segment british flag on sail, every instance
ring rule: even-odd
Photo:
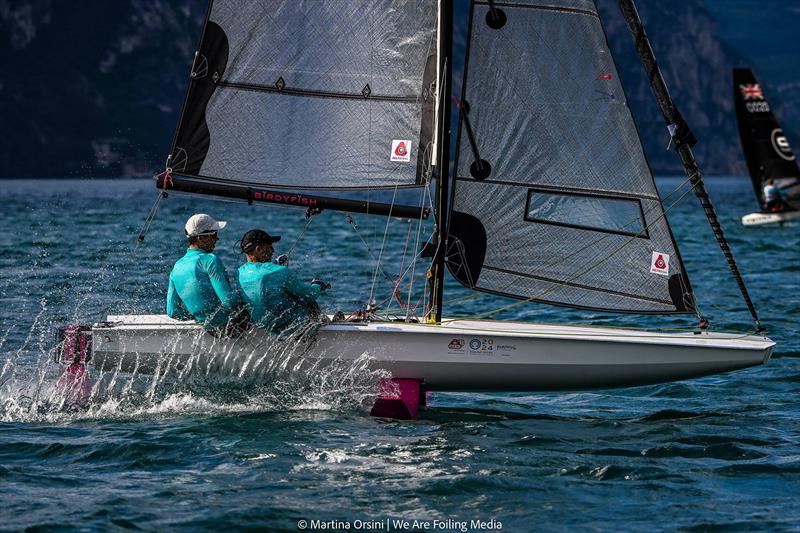
[[[760,84],[756,83],[754,84],[749,84],[739,85],[739,88],[744,99],[747,100],[763,100],[764,98],[763,93],[760,87]]]

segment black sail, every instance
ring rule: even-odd
[[[512,3],[472,1],[451,217],[449,226],[448,267],[459,282],[475,290],[516,298],[587,309],[643,313],[694,313],[691,289],[646,158],[593,0],[520,0]]]
[[[734,98],[741,142],[756,195],[762,209],[766,209],[762,192],[765,182],[769,179],[773,179],[775,185],[782,190],[784,200],[792,209],[800,209],[800,171],[795,156],[783,131],[774,115],[761,86],[750,68],[738,68],[733,70]]]
[[[433,152],[436,99],[438,0],[372,0],[368,2],[344,2],[337,0],[212,0],[193,68],[189,89],[169,161],[173,174],[198,180],[252,187],[300,187],[304,189],[362,189],[418,186],[428,178]]]

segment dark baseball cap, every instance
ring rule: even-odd
[[[272,236],[260,229],[252,229],[245,233],[240,242],[240,246],[243,253],[251,253],[258,245],[271,244],[279,241],[282,237],[278,236]]]

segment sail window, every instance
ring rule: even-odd
[[[525,214],[526,221],[632,236],[649,238],[644,221],[644,214],[639,200],[597,195],[570,193],[555,193],[543,190],[529,189]]]

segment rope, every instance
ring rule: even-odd
[[[172,186],[172,169],[168,166],[164,171],[153,177],[157,180],[163,177],[162,189],[153,205],[152,206],[139,232],[134,250],[135,252],[139,248],[144,241],[151,225],[155,217],[158,208],[162,199],[167,197],[167,185]]]
[[[381,262],[383,251],[384,251],[390,223],[392,218],[391,215],[395,203],[398,187],[395,186],[384,232],[382,242],[373,276],[372,285],[369,298],[367,303],[369,304],[373,299],[379,269],[383,272],[380,264]],[[386,276],[385,271],[383,276]]]
[[[414,281],[415,267],[419,252],[417,252],[414,257],[411,264],[411,270],[409,287],[407,301],[410,302],[412,295]],[[419,242],[421,233],[422,221],[421,217],[417,222],[417,230],[414,245],[414,250],[419,250]],[[425,187],[421,193],[420,200],[420,207],[424,204],[427,187]],[[405,320],[409,322],[411,309],[407,308]],[[413,311],[416,311],[416,305]]]
[[[435,306],[433,300],[433,296],[435,292],[435,287],[428,286],[429,290],[423,291],[424,303],[424,307],[425,311],[423,315],[423,320],[429,320],[431,313],[435,312]],[[427,240],[426,245],[431,242],[431,239],[437,235],[436,244],[433,254],[433,258],[437,257],[441,248],[444,239],[440,238],[440,231],[443,229],[437,227],[435,233]],[[432,191],[430,189],[430,180],[426,185],[425,190],[427,199],[429,200],[431,206],[433,206],[434,198]],[[427,278],[430,279],[433,273],[432,271],[433,265],[427,270]],[[430,301],[428,298],[430,295]]]
[[[309,209],[306,213],[307,220],[305,225],[303,229],[298,237],[291,246],[285,255],[289,258],[297,245],[304,237],[312,221],[315,214],[319,214]]]
[[[412,220],[408,219],[408,230],[401,260],[401,265],[399,270],[398,277],[394,284],[392,292],[392,297],[396,299],[401,309],[408,306],[410,302],[406,303],[402,301],[397,289],[398,289],[404,277],[404,270],[406,257],[412,229],[413,229]]]
[[[421,254],[421,250],[414,254],[408,269],[404,269],[405,263],[411,232],[413,228],[412,219],[408,219],[409,226],[403,253],[399,275],[393,290],[393,294],[401,309],[406,308],[406,321],[410,320],[411,306],[411,301],[413,290],[415,266],[417,261]],[[408,294],[405,304],[401,299],[398,288],[410,269],[410,280],[408,286]],[[421,216],[417,221],[417,228],[414,245],[414,249],[418,251],[419,240],[421,232],[422,222]],[[425,189],[423,189],[420,196],[419,203],[420,207],[424,204],[425,198]]]
[[[145,240],[146,236],[153,221],[160,203],[163,198],[163,195],[160,191],[154,203],[150,209],[148,214],[139,232],[134,250],[138,249]]]
[[[411,300],[413,293],[415,267],[425,248],[420,249],[419,245],[423,220],[421,216],[417,221],[417,229],[414,244],[414,250],[420,250],[413,255],[410,263],[406,266],[410,241],[410,234],[413,228],[412,219],[408,219],[409,225],[398,277],[394,278],[388,274],[381,264],[382,255],[388,235],[388,228],[391,217],[391,206],[390,215],[387,219],[380,255],[376,257],[371,246],[363,236],[352,214],[346,213],[345,218],[366,249],[369,255],[377,264],[373,276],[369,302],[374,298],[378,271],[391,287],[391,291],[388,297],[379,302],[375,307],[380,307],[396,299],[401,308],[406,310],[405,321],[409,321],[412,313],[415,313],[421,302],[426,296],[426,291],[422,291],[422,295],[416,304],[411,305]],[[421,189],[419,204],[421,206],[431,198],[430,189],[430,181],[429,178]],[[411,271],[411,277],[408,287],[408,296],[406,302],[402,300],[400,290],[405,288],[402,284],[402,280],[407,276]],[[356,311],[351,316],[361,317],[361,311]],[[396,203],[396,187],[392,201],[392,206]],[[431,241],[432,235],[426,242],[426,247]]]
[[[354,230],[361,241],[365,246],[370,256],[374,260],[378,263],[378,259],[375,257],[371,247],[367,241],[363,237],[359,231],[354,219],[350,214],[346,214],[345,217],[348,222]],[[393,283],[393,279],[381,268],[381,272],[383,276],[389,283]]]
[[[162,190],[165,195],[167,190],[168,186],[172,187],[174,186],[172,178],[172,168],[168,167],[163,172],[155,176],[156,180],[163,177]]]

